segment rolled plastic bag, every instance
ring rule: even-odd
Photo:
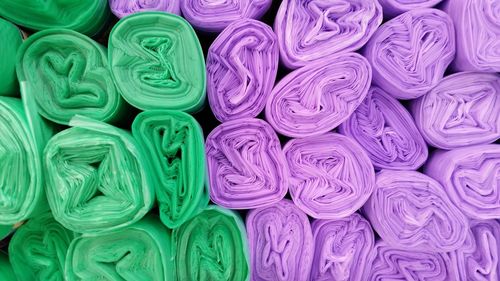
[[[281,59],[286,66],[293,69],[307,65],[312,62],[324,59],[329,56],[340,53],[355,51],[365,45],[382,21],[382,8],[377,0],[353,0],[349,1],[339,0],[328,1],[316,0],[309,1],[295,0],[285,0],[281,3],[274,22],[274,28],[279,42]]]
[[[364,151],[362,147],[349,138],[339,134],[329,133],[321,136],[290,140],[283,149],[291,173],[289,188],[294,204],[311,217],[321,219],[339,219],[349,216],[363,206],[373,192],[375,185],[375,172],[370,160]]]
[[[365,205],[363,210],[374,229],[386,243],[394,247],[404,248],[405,250],[433,252],[447,252],[455,250],[461,247],[465,240],[468,227],[468,221],[457,206],[453,204],[441,185],[433,179],[423,174],[413,171],[399,171],[383,170],[377,174],[375,191]]]
[[[408,11],[413,10],[425,8],[430,8],[436,5],[443,0],[378,0],[382,6],[384,12],[384,16],[391,18]]]
[[[360,105],[349,118],[339,127],[339,131],[343,134],[353,139],[361,145],[367,153],[376,169],[417,170],[427,159],[428,153],[427,145],[416,126],[412,117],[403,105],[402,105],[394,98],[378,87],[371,87],[367,96]]]
[[[2,38],[0,45],[1,52],[0,53],[0,96],[15,96],[18,90],[18,86],[15,69],[16,63],[16,55],[19,48],[22,43],[22,35],[20,30],[14,25],[7,21],[0,18],[0,38]]]
[[[148,281],[152,280],[165,281],[175,280],[174,257],[170,231],[151,215],[137,222],[122,229],[99,234],[83,234],[72,241],[67,256],[65,271],[66,280],[70,281],[77,280],[127,280]]]
[[[109,62],[112,74],[118,88],[125,100],[135,107],[143,110],[160,109],[196,112],[203,106],[205,98],[205,64],[202,50],[196,34],[187,21],[177,15],[159,12],[144,12],[128,16],[117,23],[110,33],[108,46]]]
[[[146,1],[142,0],[109,0],[109,5],[113,14],[119,18],[122,18],[128,15],[140,12],[151,11],[161,11],[170,13],[180,15],[180,0],[150,0]]]
[[[361,281],[363,274],[363,270],[368,266],[369,258],[374,246],[374,233],[368,221],[358,214],[355,213],[350,216],[339,220],[317,220],[313,222],[312,228],[315,245],[314,255],[311,272],[309,280],[320,281],[340,280]]]
[[[346,53],[329,57],[309,64],[292,72],[283,78],[274,88],[267,102],[265,112],[267,120],[277,132],[290,137],[297,137],[316,136],[327,132],[335,128],[347,119],[361,103],[367,94],[371,83],[372,73],[371,68],[367,60],[357,53]]]
[[[156,184],[155,192],[158,202],[161,221],[169,228],[176,228],[206,207],[208,203],[208,192],[205,187],[206,169],[203,132],[200,126],[192,116],[179,111],[159,111],[144,111],[136,117],[132,125],[132,132],[134,137],[143,148],[145,157],[152,167],[152,175]]]
[[[498,174],[500,170],[500,144],[492,144],[490,145],[483,145],[466,147],[447,151],[436,151],[425,166],[424,172],[441,183],[452,201],[468,216],[472,218],[485,220],[488,219],[500,219],[500,186],[498,183]]]
[[[373,67],[373,82],[394,97],[400,99],[413,99],[424,95],[442,79],[445,71],[454,58],[455,54],[455,32],[452,20],[446,13],[436,9],[420,9],[407,12],[383,24],[374,34],[364,49],[364,54]]]
[[[251,280],[256,281],[268,280],[271,281],[282,281],[289,280],[304,281],[308,280],[313,258],[314,246],[314,242],[308,217],[289,200],[283,200],[273,205],[252,210],[248,213],[246,221],[249,243],[252,269]]]
[[[465,72],[451,75],[440,81],[438,85],[426,94],[412,103],[412,110],[415,121],[423,136],[430,145],[443,149],[453,149],[466,146],[491,143],[500,138],[500,75],[491,73]]]
[[[48,212],[31,219],[17,230],[10,241],[9,248],[9,257],[14,271],[19,281],[29,281],[38,280],[53,281],[64,280],[64,271],[67,251],[71,242],[75,236],[74,233],[66,229],[54,219],[51,213]]]
[[[6,281],[17,281],[17,279],[13,271],[7,255],[2,252],[0,252],[0,276],[1,280]]]
[[[247,118],[256,117],[263,109],[274,84],[278,67],[279,54],[276,36],[270,27],[259,21],[248,19],[242,19],[232,23],[217,37],[210,47],[207,59],[207,94],[211,109],[216,118],[222,122],[239,118]]]
[[[124,102],[116,88],[109,70],[106,49],[88,37],[72,30],[62,29],[51,29],[36,33],[28,38],[20,48],[18,57],[17,72],[20,81],[25,82],[24,92],[27,97],[34,100],[38,107],[38,113],[47,119],[55,123],[67,125],[73,116],[80,115],[106,122],[118,121],[123,112]]]
[[[194,0],[181,0],[181,8],[183,16],[187,20],[197,29],[209,32],[220,32],[230,24],[236,20],[249,18],[254,19],[258,19],[264,15],[271,6],[272,0],[226,0],[216,1]]]
[[[154,200],[154,188],[149,165],[144,157],[144,153],[129,133],[107,124],[83,117],[76,117],[69,122],[72,127],[57,134],[49,141],[45,149],[45,157],[44,161],[47,180],[47,198],[55,219],[65,227],[75,232],[82,233],[91,233],[115,230],[128,226],[141,219],[152,207]]]
[[[240,217],[234,212],[212,205],[192,219],[184,224],[179,228],[174,230],[173,239],[177,252],[175,260],[176,264],[177,280],[198,280],[202,281],[217,280],[237,281],[249,279],[249,264],[247,238],[244,224]]]

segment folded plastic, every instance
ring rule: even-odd
[[[435,147],[443,149],[453,149],[466,146],[491,143],[500,138],[500,75],[492,73],[463,72],[450,75],[445,78],[425,95],[412,103],[412,110],[415,121],[427,143]]]
[[[209,48],[207,60],[207,94],[211,109],[216,118],[222,122],[239,118],[247,118],[256,117],[264,108],[265,104],[275,82],[278,66],[279,54],[276,36],[271,28],[262,22],[250,19],[242,19],[234,22],[222,31]]]
[[[362,281],[363,271],[368,265],[369,258],[374,246],[374,233],[368,221],[359,214],[355,213],[348,217],[336,220],[317,220],[312,223],[312,230],[315,243],[314,255],[311,272],[309,280],[314,281],[348,280],[353,281]]]
[[[277,202],[283,198],[288,190],[288,167],[277,135],[266,122],[259,119],[248,118],[225,122],[214,129],[207,138],[205,147],[207,158],[210,192],[210,196],[213,202],[224,207],[234,209],[248,209],[266,206]]]
[[[370,160],[362,147],[348,137],[333,133],[328,133],[323,135],[290,140],[284,147],[283,151],[290,170],[289,190],[294,204],[311,217],[321,219],[339,219],[349,216],[363,206],[373,192],[375,185],[375,172]]]
[[[408,11],[413,10],[426,8],[430,8],[440,3],[443,0],[378,0],[382,6],[384,13],[384,17],[391,18]]]
[[[498,144],[465,147],[448,151],[436,151],[425,166],[424,172],[441,183],[451,199],[467,216],[477,219],[500,219],[500,187],[499,183],[500,167],[500,145]]]
[[[311,63],[290,73],[276,84],[266,104],[265,115],[267,120],[277,132],[290,137],[297,137],[316,136],[331,131],[347,119],[361,103],[366,96],[371,85],[372,73],[371,67],[366,59],[357,53],[346,53],[328,57]]]
[[[0,277],[1,277],[3,281],[18,281],[13,271],[11,264],[10,264],[8,256],[2,252],[0,252]]]
[[[461,247],[465,240],[468,227],[468,220],[457,206],[452,203],[444,189],[437,181],[425,175],[415,171],[401,171],[383,170],[376,175],[376,187],[371,197],[363,207],[363,211],[380,237],[391,246],[413,251],[440,252],[447,252],[455,250]]]
[[[247,238],[244,224],[239,215],[233,212],[214,205],[212,205],[192,219],[184,224],[179,228],[174,230],[173,238],[176,248],[176,255],[175,260],[176,264],[177,280],[197,280],[201,281],[218,280],[236,281],[243,280],[249,280],[249,263]]]
[[[134,137],[143,149],[145,157],[152,167],[151,173],[156,185],[155,190],[161,220],[168,228],[176,228],[206,207],[208,203],[208,192],[205,187],[206,169],[203,132],[200,126],[193,117],[185,113],[177,111],[156,110],[158,111],[146,111],[139,114],[135,119],[132,125],[132,132]]]
[[[441,80],[448,66],[455,57],[455,30],[451,18],[444,12],[435,8],[411,10],[384,23],[374,34],[366,46],[363,53],[373,67],[373,82],[394,97],[400,99],[414,99],[425,94]]]
[[[427,160],[428,154],[427,145],[416,126],[412,117],[403,105],[394,98],[378,87],[373,86],[369,91],[368,95],[350,117],[339,127],[339,131],[343,134],[353,139],[361,145],[367,153],[376,169],[416,170]]]
[[[21,32],[16,26],[9,22],[0,18],[0,38],[3,38],[0,42],[0,49],[2,50],[0,53],[0,96],[16,96],[18,93],[18,84],[15,70],[17,52],[23,40]]]
[[[246,220],[246,226],[248,234],[252,270],[251,281],[261,281],[265,280],[274,281],[284,281],[289,280],[304,281],[308,280],[312,264],[314,249],[314,241],[310,224],[307,215],[294,205],[292,201],[284,199],[273,205],[257,209],[251,210],[248,214]]]
[[[133,106],[143,110],[160,109],[196,112],[203,107],[205,99],[205,63],[200,43],[193,29],[186,20],[176,15],[160,12],[141,12],[121,19],[113,28],[109,36],[108,49],[109,64],[114,80],[124,99]]]
[[[356,51],[365,45],[382,21],[382,8],[377,0],[352,0],[348,1],[340,0],[327,1],[319,0],[306,1],[298,0],[285,0],[281,3],[274,22],[274,28],[278,38],[282,62],[289,68],[293,69],[307,65],[312,62],[324,59],[329,56],[335,54]]]
[[[160,11],[180,15],[180,0],[150,0],[146,1],[142,0],[109,0],[109,5],[113,14],[119,18],[122,18],[131,14],[148,11]]]

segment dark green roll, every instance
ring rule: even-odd
[[[13,271],[7,255],[2,252],[0,252],[0,280],[5,281],[17,281],[17,280]]]
[[[17,94],[18,89],[18,85],[15,70],[17,51],[22,43],[22,35],[20,30],[13,24],[0,18],[0,92],[0,96],[13,96]]]

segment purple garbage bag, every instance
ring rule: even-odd
[[[425,8],[429,8],[434,6],[443,0],[378,0],[381,5],[382,5],[385,17],[391,18],[408,11],[418,9]]]
[[[118,18],[122,18],[128,15],[139,12],[148,11],[161,11],[175,14],[180,15],[180,4],[181,0],[109,0],[109,5],[113,14],[117,16]]]

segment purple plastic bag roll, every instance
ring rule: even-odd
[[[382,6],[384,12],[384,16],[391,18],[408,11],[418,9],[425,8],[429,8],[435,6],[443,0],[378,0]],[[450,1],[456,1],[452,0]]]
[[[209,32],[220,32],[232,22],[241,19],[247,18],[258,19],[264,15],[271,6],[272,0],[220,0],[216,1],[196,0],[181,0],[181,8],[184,18],[192,24],[197,29]]]
[[[372,195],[363,208],[364,212],[375,230],[381,238],[392,246],[412,250],[432,252],[446,252],[455,250],[463,245],[465,240],[469,221],[451,201],[440,184],[432,178],[415,171],[399,171],[383,170],[376,175],[376,188]]]
[[[496,144],[484,145],[466,147],[448,151],[436,151],[425,166],[425,173],[434,178],[441,183],[453,202],[469,217],[477,219],[500,219],[500,145]]]
[[[306,1],[300,0],[283,0],[274,21],[274,28],[279,42],[282,61],[289,68],[294,69],[308,64],[313,61],[322,59],[333,54],[355,51],[365,45],[382,21],[382,8],[376,0],[333,0],[329,1],[319,0]]]
[[[452,61],[455,55],[455,32],[451,18],[445,13],[436,9],[420,9],[407,12],[383,24],[374,34],[364,49],[364,54],[373,67],[373,82],[396,98],[401,99],[412,99],[424,95],[441,80],[447,67]]]
[[[428,152],[427,145],[421,135],[416,126],[412,117],[405,108],[395,99],[378,87],[372,87],[363,102],[345,122],[339,127],[339,131],[343,134],[354,139],[365,149],[375,168],[382,169],[407,170],[416,170],[425,162],[428,156]]]
[[[246,220],[246,224],[249,242],[251,261],[251,281],[286,281],[290,280],[299,281],[304,281],[308,280],[313,256],[314,246],[314,242],[308,217],[289,200],[283,200],[273,205],[250,211]]]
[[[371,68],[367,60],[357,53],[346,53],[329,57],[309,64],[292,72],[282,79],[274,88],[267,102],[265,112],[266,118],[276,131],[290,137],[302,137],[319,135],[327,132],[335,128],[347,119],[367,95],[371,83],[372,73]]]
[[[338,280],[361,281],[364,268],[368,266],[368,258],[374,246],[374,233],[369,223],[360,215],[356,213],[348,217],[338,220],[317,220],[313,222],[312,227],[313,235],[315,242],[315,249],[311,272],[309,280],[314,281],[334,281]]]
[[[495,0],[448,0],[444,6],[444,11],[450,15],[456,27],[457,47],[457,54],[453,64],[454,69],[462,71],[500,72],[500,26],[499,3]]]
[[[338,134],[329,133],[319,136],[290,140],[283,149],[291,175],[289,187],[293,202],[303,211],[314,218],[323,219],[338,219],[351,215],[365,203],[373,192],[375,184],[375,176],[374,169],[368,157],[361,146],[348,137]]]
[[[288,191],[288,168],[277,135],[265,121],[250,118],[229,121],[218,126],[210,133],[206,140],[206,150],[210,188],[210,196],[213,202],[224,207],[234,209],[246,209],[262,207],[280,201]]]
[[[427,94],[413,102],[412,109],[415,121],[426,141],[433,146],[443,149],[452,149],[465,146],[495,142],[500,136],[500,75],[491,73],[484,73],[464,72],[454,74],[445,78]]]
[[[118,18],[122,18],[128,15],[139,12],[148,11],[161,11],[170,13],[180,15],[180,4],[181,0],[109,0],[109,5],[113,14],[117,16]]]
[[[256,117],[263,109],[274,84],[278,67],[279,54],[276,36],[271,28],[262,22],[250,19],[242,19],[232,23],[217,37],[210,47],[207,60],[207,94],[211,109],[217,119],[222,122],[234,119]]]

